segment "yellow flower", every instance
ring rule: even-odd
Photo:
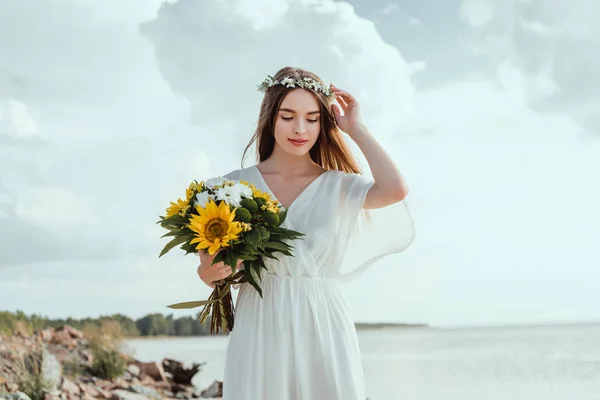
[[[194,191],[200,191],[200,190],[202,186],[202,180],[200,183],[196,184],[195,182],[191,182],[189,186],[186,190],[186,198],[188,202],[190,201],[194,193]]]
[[[235,213],[230,210],[229,206],[223,200],[218,207],[211,198],[206,207],[196,206],[199,215],[193,215],[188,227],[196,233],[196,237],[190,241],[191,244],[198,243],[196,249],[208,249],[208,253],[212,255],[222,248],[228,247],[231,241],[237,239],[239,234],[243,229],[238,221],[234,221]]]
[[[167,208],[166,213],[166,218],[168,218],[178,214],[183,216],[185,213],[189,208],[188,201],[185,201],[181,199],[178,199],[176,203],[174,202],[170,202],[171,206]]]
[[[241,226],[243,232],[246,232],[251,230],[252,229],[252,225],[250,223],[240,222],[240,226]]]
[[[263,198],[269,203],[273,202],[273,199],[272,199],[270,194],[267,192],[260,191],[260,190],[253,186],[249,186],[252,188],[253,193],[253,197],[258,198],[262,197]]]
[[[269,203],[264,207],[266,211],[270,211],[276,213],[277,213],[280,211],[280,207],[278,202],[274,201],[275,202]]]

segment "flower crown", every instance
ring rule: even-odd
[[[319,82],[309,77],[305,77],[302,79],[298,79],[292,78],[287,76],[280,81],[276,80],[270,75],[258,86],[258,91],[265,93],[267,90],[269,88],[276,85],[283,85],[289,88],[292,87],[300,87],[305,89],[309,89],[318,92],[322,92],[325,96],[329,97],[333,97],[334,93],[330,88],[323,85]]]

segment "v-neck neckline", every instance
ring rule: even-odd
[[[283,204],[277,197],[267,183],[257,165],[254,165],[253,168],[257,174],[261,181],[263,185],[266,189],[281,206],[284,209],[289,211],[290,209],[304,194],[310,188],[326,174],[329,170],[324,171],[320,174],[307,185],[286,208]]]

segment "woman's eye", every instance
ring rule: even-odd
[[[318,122],[318,119],[314,119],[316,120],[306,120],[309,122],[314,123]]]
[[[291,120],[294,118],[290,117],[280,117],[284,120]]]

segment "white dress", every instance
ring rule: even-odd
[[[294,257],[280,255],[278,260],[266,259],[268,270],[262,270],[263,299],[249,283],[240,285],[235,307],[234,328],[230,334],[225,363],[223,394],[223,400],[362,400],[366,398],[360,352],[353,319],[340,289],[340,281],[353,278],[378,259],[388,254],[400,252],[409,246],[414,236],[412,220],[406,205],[402,202],[378,210],[369,210],[370,219],[362,208],[367,192],[373,181],[361,175],[328,170],[315,179],[291,204],[283,226],[307,234],[301,239],[293,242]],[[275,198],[256,166],[231,171],[226,177],[246,181]]]

